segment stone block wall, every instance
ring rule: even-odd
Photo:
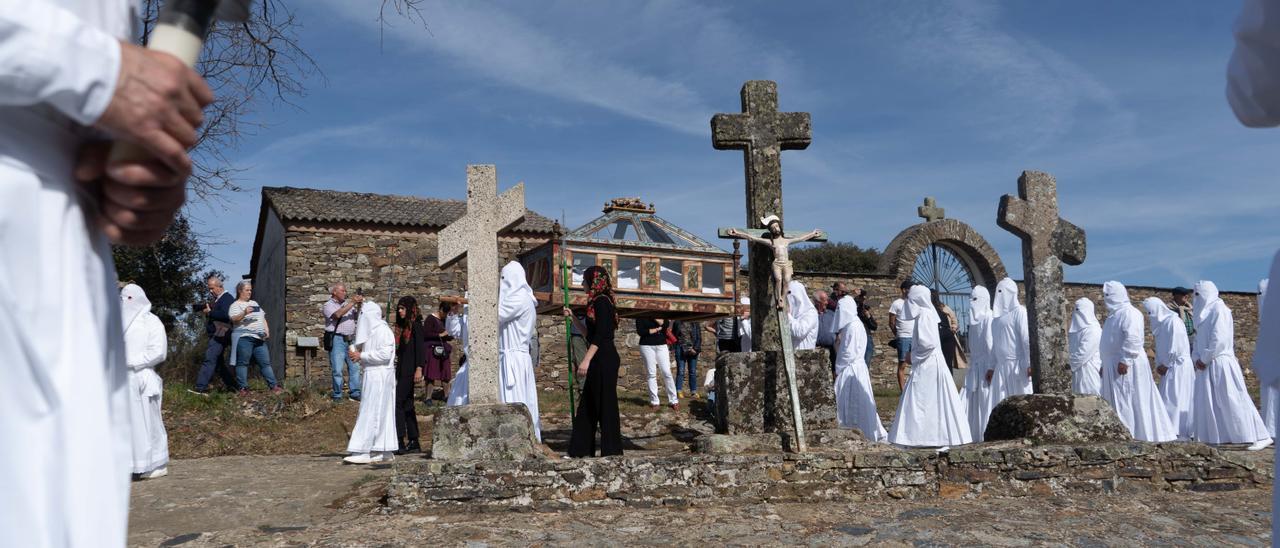
[[[427,460],[397,463],[388,491],[387,505],[392,512],[516,510],[554,511],[593,506],[670,507],[756,504],[764,502],[852,502],[932,498],[973,498],[993,496],[1049,496],[1062,493],[1133,496],[1152,491],[1228,491],[1269,487],[1273,476],[1270,452],[1253,453],[1222,451],[1197,443],[1150,444],[1141,442],[1098,444],[1086,446],[1036,446],[1007,442],[968,446],[947,452],[894,450],[882,445],[857,451],[720,455],[623,456],[598,459],[528,460],[521,462],[451,462]],[[1246,496],[1266,496],[1265,491],[1253,491]]]

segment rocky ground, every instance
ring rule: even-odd
[[[1225,493],[1152,493],[1139,496],[1071,496],[878,502],[855,504],[762,504],[739,507],[650,508],[599,508],[557,513],[451,511],[413,515],[383,515],[380,502],[390,469],[342,466],[337,454],[318,456],[223,457],[175,461],[169,477],[134,484],[129,543],[135,546],[284,546],[531,545],[703,544],[760,545],[982,545],[1011,546],[1058,544],[1085,546],[1167,544],[1265,546],[1270,542],[1269,490],[1253,490]]]

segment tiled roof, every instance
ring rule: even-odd
[[[283,221],[344,222],[385,224],[399,226],[444,228],[464,215],[466,210],[465,201],[378,194],[288,187],[262,187],[264,203],[269,203]],[[513,227],[510,231],[537,234],[550,234],[554,232],[554,221],[528,209],[524,220]]]

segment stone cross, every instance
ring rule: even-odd
[[[715,114],[711,120],[713,147],[718,150],[744,150],[747,226],[756,226],[761,218],[773,213],[783,220],[780,154],[782,150],[806,149],[811,141],[811,122],[809,112],[778,112],[777,85],[774,81],[747,81],[741,89],[741,114]],[[753,303],[759,303],[765,306],[752,306],[752,326],[756,351],[779,351],[778,309],[767,304],[776,302],[775,287],[771,282],[772,270],[772,256],[768,246],[751,243],[749,261],[750,296]]]
[[[922,206],[917,207],[918,216],[928,222],[933,222],[945,218],[945,209],[936,207],[936,200],[932,197],[925,197]]]
[[[1062,264],[1077,265],[1083,263],[1086,253],[1086,235],[1082,229],[1059,217],[1055,179],[1050,174],[1034,171],[1024,171],[1018,181],[1018,196],[1004,195],[1000,201],[997,224],[1018,236],[1022,242],[1022,257],[1027,303],[1034,392],[1038,394],[1071,394],[1071,373],[1066,360],[1066,315]]]
[[[525,217],[524,188],[522,182],[498,196],[495,165],[467,165],[467,213],[441,231],[438,238],[438,259],[441,267],[449,266],[465,256],[467,260],[467,269],[469,348],[467,357],[469,381],[469,404],[501,404],[499,388],[498,323],[497,310],[500,270],[497,234],[519,222]]]

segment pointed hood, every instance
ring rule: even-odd
[[[1269,282],[1269,278],[1260,280],[1258,287],[1258,309],[1259,319],[1260,321],[1265,298]]]
[[[1153,326],[1164,323],[1170,319],[1176,319],[1176,315],[1168,307],[1162,300],[1156,297],[1149,297],[1143,301],[1143,306],[1149,317]]]
[[[788,286],[788,293],[787,298],[789,305],[789,316],[794,319],[800,318],[805,314],[811,310],[813,314],[817,314],[816,308],[809,297],[806,289],[803,284],[793,279]]]
[[[993,317],[1000,317],[1007,313],[1017,310],[1020,305],[1018,299],[1018,291],[1016,283],[1010,278],[1005,277],[997,285],[996,294],[992,301],[992,309]]]
[[[152,306],[144,291],[140,286],[133,284],[127,284],[120,292],[122,316],[124,330],[127,331],[135,320],[145,314],[150,312]]]
[[[1108,312],[1108,316],[1123,308],[1126,305],[1132,305],[1126,287],[1118,281],[1108,281],[1103,284],[1103,299]]]
[[[975,286],[971,292],[969,325],[978,325],[984,320],[990,317],[992,313],[990,295],[987,289],[982,286]]]
[[[1099,327],[1094,304],[1089,298],[1081,298],[1076,301],[1071,323],[1068,333],[1075,333],[1081,331],[1090,326]]]
[[[1205,320],[1216,303],[1221,302],[1218,290],[1214,282],[1206,280],[1201,280],[1194,285],[1193,312],[1195,319],[1197,325]]]
[[[354,344],[358,345],[362,345],[370,339],[372,333],[381,326],[386,326],[386,321],[381,308],[377,303],[371,300],[367,300],[362,304],[355,332]]]
[[[503,267],[501,271],[501,283],[499,297],[499,307],[510,310],[532,303],[536,307],[536,299],[530,286],[527,281],[525,271],[520,263],[513,261]]]
[[[937,313],[931,301],[931,291],[927,286],[917,285],[912,287],[909,291],[906,303],[906,310],[909,316],[913,319],[920,317],[921,313],[932,312],[936,317]]]

